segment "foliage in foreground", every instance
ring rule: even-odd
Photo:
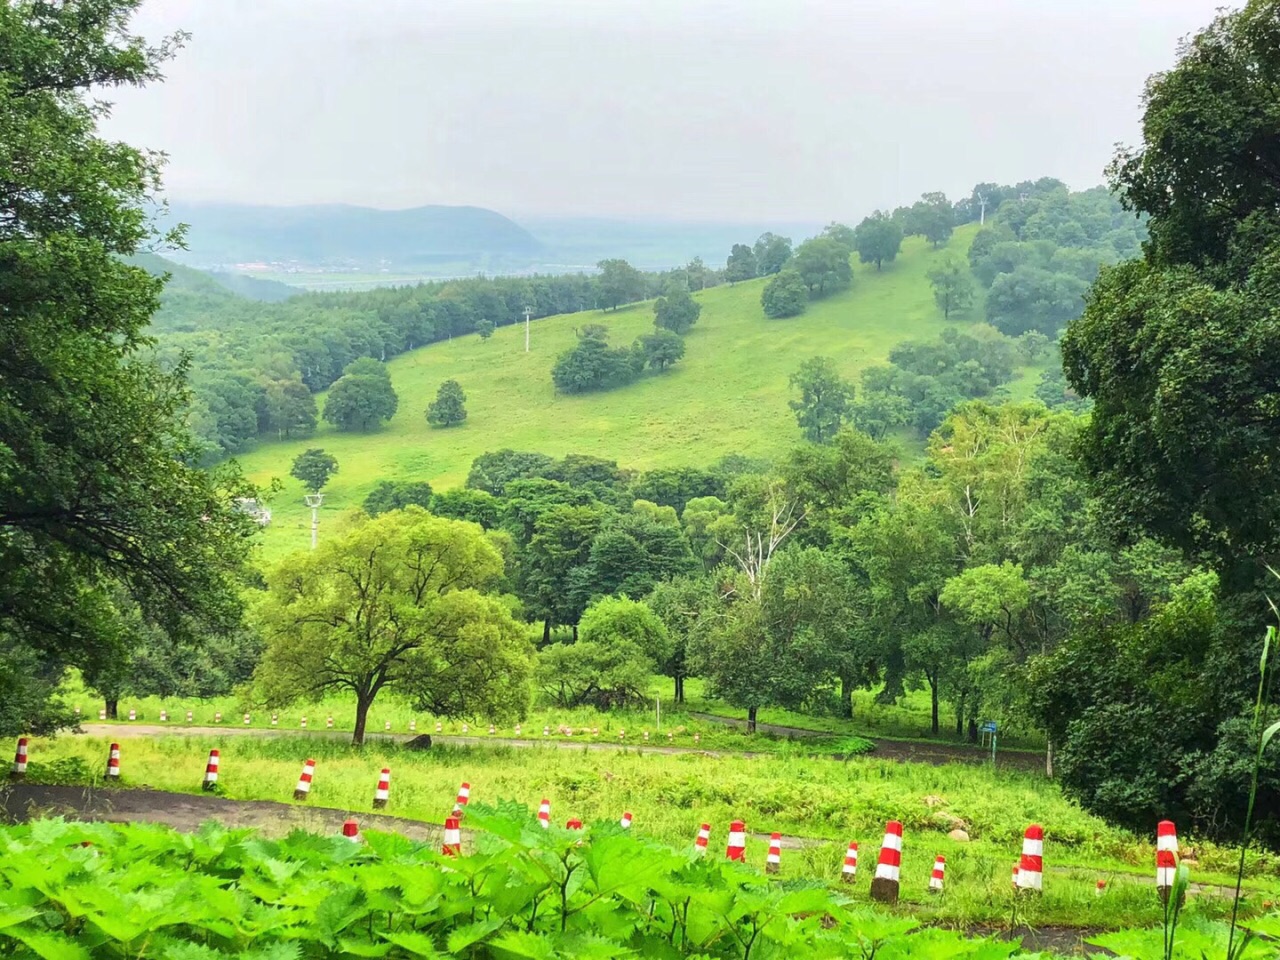
[[[543,831],[523,807],[499,812],[479,808],[468,815],[467,856],[454,859],[397,835],[369,833],[361,843],[297,832],[278,842],[209,824],[192,836],[153,826],[88,825],[51,820],[0,830],[0,952],[45,957],[299,958],[343,955],[374,957],[720,957],[1003,958],[1021,953],[1016,943],[934,929],[915,933],[918,920],[850,906],[840,894],[812,884],[770,882],[755,869],[671,851],[605,823],[581,833],[554,827]],[[1141,959],[1163,954],[1160,930],[1120,935],[1127,954]],[[1204,924],[1193,938],[1198,945],[1217,943],[1221,925]],[[1263,956],[1269,944],[1253,941],[1241,957]]]

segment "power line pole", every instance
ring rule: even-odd
[[[987,197],[983,194],[976,195],[980,205],[980,226],[985,226],[985,211],[987,204]]]
[[[525,352],[528,353],[530,349],[530,321],[532,310],[532,308],[527,306],[525,309],[524,313],[526,324]]]
[[[304,499],[306,504],[311,508],[312,515],[311,532],[311,548],[314,552],[317,546],[318,536],[318,511],[323,501],[323,494],[319,493],[307,494]]]

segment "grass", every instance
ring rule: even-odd
[[[460,781],[469,781],[473,803],[519,802],[534,810],[543,795],[551,799],[553,820],[615,821],[625,809],[633,813],[636,832],[681,848],[690,845],[701,821],[713,824],[713,849],[722,848],[729,820],[745,819],[749,830],[748,863],[763,864],[769,831],[813,841],[784,850],[782,876],[836,882],[847,841],[860,841],[860,880],[851,893],[863,900],[885,820],[902,819],[906,838],[902,872],[904,908],[943,923],[962,925],[1007,922],[1013,903],[1008,879],[1024,827],[1034,820],[1047,828],[1045,896],[1018,904],[1020,922],[1115,928],[1158,923],[1161,911],[1153,886],[1143,882],[1151,872],[1153,847],[1085,813],[1063,797],[1055,784],[1036,777],[978,767],[936,767],[862,759],[843,762],[788,756],[758,757],[670,756],[634,749],[616,751],[442,747],[423,752],[377,742],[360,751],[336,741],[287,735],[261,738],[178,735],[123,741],[121,787],[140,786],[197,794],[208,749],[221,750],[219,793],[233,799],[289,802],[304,758],[318,760],[309,805],[368,812],[378,772],[384,764],[393,770],[388,814],[439,823],[451,808]],[[99,784],[108,741],[100,738],[66,737],[32,742],[30,775],[35,780],[54,761],[76,758]],[[1232,851],[1202,851],[1194,880],[1229,883]],[[1248,881],[1246,911],[1254,911],[1279,889],[1274,873]],[[946,855],[948,893],[938,899],[925,891],[936,854]],[[1228,899],[1206,894],[1192,900],[1191,913],[1219,918],[1229,910]],[[973,841],[959,844],[945,834],[962,820]],[[1108,878],[1107,895],[1095,898],[1094,887],[1099,876]]]
[[[763,280],[717,287],[698,294],[703,314],[687,338],[686,358],[669,371],[613,392],[580,396],[556,395],[549,375],[555,357],[575,342],[574,328],[590,323],[606,323],[614,343],[625,344],[652,328],[652,304],[644,303],[609,311],[545,318],[532,326],[532,350],[525,354],[523,325],[500,328],[488,342],[473,335],[435,344],[393,360],[389,365],[400,408],[386,428],[371,434],[340,434],[326,425],[308,439],[267,444],[238,458],[248,477],[263,484],[278,477],[285,487],[273,504],[274,518],[264,537],[263,558],[270,563],[309,543],[309,512],[302,502],[302,487],[287,475],[293,458],[307,447],[321,447],[338,458],[340,469],[327,488],[323,514],[358,506],[379,479],[426,480],[441,489],[461,485],[476,455],[506,447],[539,451],[558,456],[575,452],[610,458],[632,469],[709,464],[730,452],[767,457],[783,453],[802,437],[788,406],[790,376],[804,359],[817,355],[832,356],[844,375],[855,380],[864,367],[885,361],[892,347],[906,339],[934,337],[948,326],[934,303],[926,272],[942,258],[962,256],[975,228],[963,228],[939,251],[917,238],[906,241],[900,258],[881,272],[859,265],[852,289],[812,304],[804,316],[786,320],[765,319],[759,303]],[[440,430],[427,427],[424,414],[441,381],[455,377],[467,393],[468,420],[462,427]]]

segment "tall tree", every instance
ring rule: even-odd
[[[414,506],[372,519],[357,513],[347,529],[308,554],[291,557],[267,577],[267,593],[254,611],[267,645],[255,677],[255,687],[268,705],[284,705],[300,697],[318,699],[331,692],[350,692],[356,700],[354,744],[363,744],[369,710],[383,690],[393,690],[419,708],[444,716],[511,718],[523,716],[529,701],[532,652],[521,625],[514,620],[508,603],[490,592],[503,573],[503,558],[477,526],[435,517]]]
[[[93,637],[94,615],[83,599],[104,582],[121,584],[148,618],[176,636],[234,624],[240,615],[235,575],[247,548],[248,518],[233,510],[233,497],[249,493],[229,471],[209,474],[193,468],[203,451],[181,424],[187,401],[182,367],[167,373],[150,361],[147,328],[163,283],[123,260],[152,237],[144,205],[158,189],[160,155],[102,139],[95,125],[107,108],[87,99],[106,86],[139,86],[156,78],[174,43],[151,47],[128,31],[136,1],[98,0],[92,4],[10,3],[0,6],[0,141],[0,297],[5,315],[0,331],[0,632],[15,661],[90,666],[103,650]],[[34,712],[22,724],[43,722]],[[39,695],[22,701],[40,707]]]
[[[796,414],[797,422],[811,443],[828,443],[848,419],[850,406],[855,392],[853,385],[841,377],[833,360],[826,357],[814,357],[804,362],[799,370],[788,379],[791,387],[800,391],[800,398],[789,401],[789,405]]]
[[[877,271],[881,270],[884,262],[892,262],[900,251],[903,235],[902,227],[888,213],[877,211],[859,223],[853,234],[853,249],[857,251],[860,261],[865,264],[875,263]]]
[[[655,327],[681,335],[687,333],[697,321],[701,313],[701,304],[694,300],[688,291],[682,287],[675,287],[654,303]]]
[[[828,237],[821,237],[807,240],[797,249],[788,267],[795,270],[807,287],[811,297],[818,298],[849,286],[852,280],[852,271],[849,260],[851,251],[841,243]]]
[[[440,514],[435,508],[432,486],[427,481],[396,481],[380,480],[362,503],[363,510],[371,517],[413,505],[441,515],[449,516],[455,519],[472,519],[469,517],[459,517],[452,514]]]
[[[465,406],[466,396],[460,384],[454,378],[443,382],[438,389],[435,400],[429,404],[426,414],[427,423],[435,427],[448,427],[463,423],[468,418]]]
[[[752,248],[759,276],[769,276],[779,273],[792,257],[792,243],[790,238],[779,236],[767,231],[759,237]]]
[[[317,493],[325,486],[330,476],[338,471],[338,461],[334,456],[319,448],[310,448],[297,456],[294,460],[290,472],[291,476],[301,481],[308,492]]]
[[[756,278],[758,272],[758,267],[754,250],[745,244],[734,244],[726,263],[725,274],[726,280],[730,283]]]
[[[971,307],[975,296],[974,284],[969,272],[957,261],[949,259],[942,264],[930,270],[928,276],[934,295],[935,302],[944,314],[944,319],[949,320],[953,313],[962,314]]]
[[[670,330],[660,330],[653,334],[643,335],[635,342],[650,368],[660,371],[683,358],[685,351],[684,339]]]
[[[935,247],[947,242],[953,233],[955,223],[953,206],[944,194],[939,192],[925,193],[910,209],[906,218],[906,233],[923,236]]]
[[[367,432],[375,429],[394,415],[398,406],[398,398],[383,364],[364,358],[349,366],[348,371],[329,389],[322,417],[342,431]]]
[[[606,309],[616,309],[619,305],[636,301],[642,298],[645,292],[645,283],[643,274],[623,259],[614,258],[600,261],[597,265],[600,272],[595,279],[599,306]]]

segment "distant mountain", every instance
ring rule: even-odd
[[[297,264],[309,266],[428,268],[434,265],[483,262],[489,258],[526,260],[540,254],[542,244],[521,226],[494,211],[475,207],[427,206],[402,210],[383,210],[343,205],[281,207],[171,202],[165,224],[188,223],[187,251],[177,255],[186,263],[204,267],[224,267],[237,264]]]
[[[254,302],[278,302],[306,291],[282,283],[227,273],[201,271],[150,253],[141,253],[128,258],[131,263],[141,267],[154,276],[168,275],[169,279],[161,295],[161,308],[152,319],[153,329],[159,332],[194,331],[202,326],[207,315],[226,316],[229,308],[239,308],[248,317],[257,309]]]

